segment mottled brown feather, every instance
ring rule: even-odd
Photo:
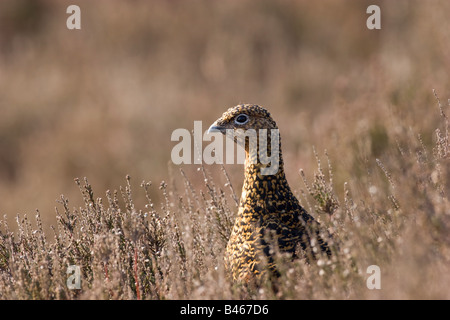
[[[281,138],[278,145],[279,154],[279,168],[275,175],[261,175],[261,168],[265,166],[259,160],[252,164],[249,160],[248,144],[246,149],[245,175],[240,203],[236,219],[226,250],[226,264],[235,280],[249,281],[268,273],[271,277],[278,274],[273,257],[273,251],[277,250],[290,254],[294,257],[297,250],[312,258],[318,250],[325,252],[327,256],[332,255],[328,245],[319,234],[318,224],[313,217],[308,214],[291,191],[285,176],[281,151]],[[225,133],[224,129],[256,129],[268,129],[267,144],[270,153],[270,129],[278,129],[277,125],[267,110],[257,105],[243,104],[229,109],[211,126]],[[243,114],[247,115],[249,119],[247,123],[241,125],[235,122],[236,117]],[[260,142],[258,138],[258,148]]]

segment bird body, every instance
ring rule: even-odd
[[[277,275],[278,271],[273,257],[275,251],[291,254],[294,258],[299,247],[307,255],[313,256],[320,249],[328,255],[332,254],[326,242],[322,240],[318,230],[318,223],[302,207],[297,198],[293,195],[285,176],[281,151],[281,138],[277,137],[277,146],[271,143],[277,133],[278,127],[268,111],[260,106],[244,104],[231,108],[227,111],[211,126],[209,131],[219,131],[225,134],[226,130],[249,129],[259,130],[267,128],[266,135],[259,135],[256,146],[258,150],[261,145],[266,146],[270,155],[278,152],[277,170],[272,174],[263,174],[268,165],[260,160],[260,152],[252,152],[247,138],[245,145],[246,155],[244,180],[239,207],[234,226],[227,245],[225,259],[234,279],[248,281],[252,279],[259,278],[270,270],[270,275]]]

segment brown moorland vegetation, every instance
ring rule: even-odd
[[[0,2],[0,239],[0,299],[449,299],[450,267],[450,179],[449,100],[450,40],[449,1],[379,1],[382,13],[382,30],[367,30],[366,25],[368,1],[250,1],[107,1],[76,1],[82,11],[82,30],[66,29],[66,4],[55,0],[9,0]],[[277,293],[268,285],[255,290],[232,282],[223,267],[223,254],[236,211],[244,171],[241,165],[170,165],[171,133],[176,128],[193,129],[193,120],[203,120],[204,130],[227,108],[241,102],[256,103],[268,108],[280,127],[287,178],[303,206],[331,232],[338,243],[332,260],[306,264],[301,259],[283,265]],[[369,265],[379,265],[381,272],[381,290],[369,290],[366,285]],[[68,265],[81,267],[81,289],[72,290],[67,287]]]

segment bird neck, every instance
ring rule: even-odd
[[[246,156],[245,161],[245,172],[246,176],[258,174],[257,175],[269,176],[265,178],[271,179],[270,176],[285,176],[284,175],[282,154],[281,151],[281,140],[278,129],[273,129],[271,130],[260,130],[259,135],[253,140],[246,138],[245,143],[245,152]]]
[[[273,183],[277,183],[286,180],[283,163],[282,159],[280,154],[279,162],[277,170],[274,174],[263,174],[262,172],[271,165],[259,163],[250,163],[246,158],[245,167],[245,171],[244,186],[252,186],[256,183],[263,181],[272,181]],[[272,185],[275,187],[275,184]]]
[[[245,167],[245,179],[250,176],[258,176],[261,180],[267,179],[271,180],[275,177],[277,178],[284,177],[284,168],[283,161],[281,153],[280,153],[278,158],[271,162],[270,159],[268,163],[261,163],[259,156],[256,162],[250,155],[246,152],[246,157],[244,165]]]
[[[246,152],[245,169],[245,173],[242,196],[241,198],[242,204],[249,204],[258,201],[269,201],[278,191],[291,192],[285,176],[282,154],[281,153],[281,144],[279,142],[278,147],[276,162],[263,163],[258,155],[256,162],[254,158],[249,152]],[[273,154],[270,153],[274,149],[269,147],[269,153],[269,159]]]

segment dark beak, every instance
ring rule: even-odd
[[[221,126],[219,126],[215,123],[214,123],[209,127],[208,132],[208,133],[217,132],[222,132],[220,133],[225,134],[226,130],[227,129]]]

